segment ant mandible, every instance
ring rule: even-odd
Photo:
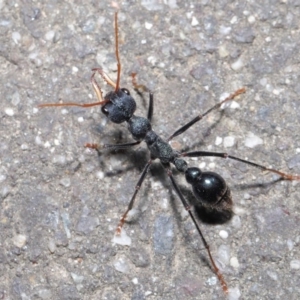
[[[121,218],[116,230],[116,234],[119,235],[124,224],[128,213],[133,207],[138,192],[154,159],[159,159],[167,174],[176,193],[180,199],[184,207],[188,212],[198,232],[206,250],[213,269],[221,284],[223,291],[227,294],[228,288],[223,276],[217,266],[213,258],[208,244],[198,224],[189,204],[183,195],[173,175],[171,168],[172,163],[178,171],[185,174],[186,182],[192,186],[193,193],[201,206],[213,212],[217,215],[226,215],[223,221],[227,221],[233,216],[232,206],[233,204],[230,190],[225,181],[219,174],[212,172],[204,172],[196,167],[189,167],[183,157],[216,157],[232,159],[272,173],[278,174],[283,180],[300,180],[300,176],[286,173],[246,160],[225,153],[201,151],[183,152],[179,152],[175,150],[170,146],[169,141],[183,133],[209,113],[219,108],[225,103],[245,92],[245,88],[241,88],[219,103],[215,105],[204,113],[197,116],[174,132],[167,140],[162,139],[152,128],[151,124],[153,113],[153,93],[147,89],[144,85],[138,85],[135,80],[135,74],[133,74],[133,84],[136,90],[141,89],[149,93],[149,104],[147,118],[134,115],[137,104],[126,88],[120,88],[120,83],[121,65],[119,56],[118,35],[118,28],[117,11],[115,14],[115,41],[116,43],[115,52],[117,63],[117,79],[116,83],[100,68],[92,69],[93,73],[91,77],[91,82],[97,96],[98,102],[86,104],[70,103],[51,103],[38,105],[41,107],[46,107],[69,106],[90,107],[100,105],[102,113],[110,120],[114,123],[118,124],[126,122],[129,130],[135,142],[111,145],[111,144],[104,145],[105,148],[116,150],[129,148],[139,144],[144,140],[150,152],[150,159],[145,166],[135,187],[135,190],[126,211]],[[98,73],[110,86],[114,87],[114,91],[108,92],[103,98],[101,89],[94,77]],[[86,144],[85,147],[91,148],[99,150],[98,144]]]

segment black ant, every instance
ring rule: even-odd
[[[172,163],[178,171],[185,174],[186,181],[191,185],[194,194],[200,206],[205,208],[216,217],[225,218],[220,222],[226,222],[233,216],[232,206],[233,204],[230,190],[225,181],[219,174],[212,172],[204,172],[195,167],[189,167],[183,157],[216,157],[232,159],[272,173],[278,174],[283,180],[300,180],[300,176],[286,173],[224,153],[203,151],[181,152],[176,151],[170,146],[169,141],[183,133],[209,113],[219,108],[225,103],[245,92],[245,88],[241,88],[222,101],[211,108],[204,113],[197,116],[174,132],[167,140],[162,139],[152,128],[151,124],[153,113],[153,104],[154,100],[153,93],[147,89],[144,85],[138,85],[135,80],[135,74],[133,74],[133,84],[136,90],[142,89],[145,92],[149,92],[149,104],[147,118],[134,115],[137,104],[126,88],[120,88],[120,83],[121,65],[119,56],[118,35],[118,28],[117,13],[115,13],[115,35],[116,47],[115,52],[117,63],[117,79],[116,84],[101,68],[95,68],[91,77],[91,82],[97,96],[98,102],[88,104],[66,103],[41,104],[40,107],[63,106],[70,106],[89,107],[101,105],[101,111],[110,120],[114,123],[118,124],[126,122],[130,133],[135,141],[130,143],[112,145],[110,144],[103,146],[106,148],[115,150],[129,148],[139,144],[144,140],[150,152],[150,159],[145,166],[135,187],[135,190],[126,211],[121,218],[116,230],[116,234],[119,235],[124,224],[128,213],[133,207],[138,192],[154,160],[158,158],[165,169],[175,191],[191,218],[207,251],[212,267],[220,282],[224,292],[228,294],[228,287],[212,256],[209,246],[198,224],[189,204],[183,195],[176,182],[171,169]],[[102,92],[100,87],[95,79],[97,72],[110,86],[114,87],[114,91],[109,92],[103,97]],[[87,144],[84,146],[99,150],[98,144]]]

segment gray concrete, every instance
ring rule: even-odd
[[[1,122],[0,127],[0,299],[220,299],[225,298],[214,274],[207,264],[207,256],[191,222],[182,207],[161,167],[155,164],[137,198],[138,214],[124,228],[131,241],[131,246],[113,245],[111,241],[120,216],[125,210],[141,171],[148,157],[143,144],[132,151],[97,153],[82,146],[87,142],[116,143],[131,140],[124,125],[109,124],[98,106],[90,109],[74,108],[36,108],[41,103],[68,101],[83,103],[97,101],[90,83],[91,69],[101,66],[115,79],[116,64],[114,52],[113,21],[114,9],[111,1],[90,1],[82,5],[79,1],[50,1],[35,1],[0,1],[0,97]],[[300,173],[300,139],[299,130],[300,62],[299,1],[236,1],[123,1],[119,15],[120,31],[120,52],[122,64],[122,85],[132,90],[130,72],[138,72],[138,81],[155,91],[154,129],[165,138],[191,118],[219,102],[222,96],[244,86],[248,92],[235,100],[239,107],[213,113],[172,142],[174,147],[229,152],[234,155],[289,172]],[[236,215],[229,224],[214,226],[200,224],[231,291],[231,299],[300,299],[300,229],[299,182],[279,182],[269,185],[278,177],[233,161],[206,158],[189,161],[189,165],[218,172],[225,178],[232,190]],[[138,104],[137,114],[146,115],[147,95],[144,102],[133,92]],[[192,198],[183,176],[177,175],[177,179],[187,198]],[[244,144],[252,134],[259,143],[253,149]],[[100,81],[104,91],[110,90]]]

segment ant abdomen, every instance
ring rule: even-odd
[[[214,216],[217,215],[220,223],[226,222],[231,218],[233,214],[232,209],[232,202],[231,193],[225,181],[219,174],[210,171],[202,172],[199,168],[193,167],[187,169],[185,173],[186,179],[188,183],[192,185],[193,192],[198,201],[195,203],[197,214],[209,214],[210,219],[214,219]],[[204,215],[201,219],[206,219]],[[221,216],[222,222],[220,219]]]

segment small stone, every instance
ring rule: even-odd
[[[238,287],[234,287],[236,288],[231,288],[227,289],[229,290],[228,296],[228,300],[236,300],[240,299],[241,293]]]
[[[71,179],[69,177],[65,177],[61,179],[59,183],[63,186],[65,187],[69,187],[71,184]]]
[[[236,269],[239,268],[239,263],[237,257],[232,257],[230,260],[230,265],[234,268]]]
[[[11,103],[15,106],[17,106],[20,102],[20,95],[18,91],[16,91],[12,96],[12,98]]]
[[[53,299],[51,290],[45,288],[41,288],[43,289],[38,290],[37,295],[38,293],[39,298],[44,300],[49,299]]]
[[[115,234],[112,240],[111,240],[113,244],[117,244],[125,246],[130,246],[131,244],[131,238],[129,237],[124,229],[122,229],[120,235],[117,235]]]
[[[224,58],[228,56],[229,54],[229,53],[225,46],[223,45],[222,44],[219,48],[219,54],[221,58]]]
[[[228,238],[228,232],[224,230],[220,230],[219,234],[221,238],[226,239]]]
[[[228,264],[230,260],[230,247],[226,245],[221,245],[218,249],[218,256],[220,260],[220,261],[226,265],[228,265]]]
[[[257,146],[258,145],[263,144],[263,140],[259,137],[255,135],[251,132],[250,131],[245,139],[244,143],[246,147],[253,148]]]
[[[49,251],[52,253],[54,253],[56,249],[56,245],[54,240],[51,238],[50,240],[49,238],[48,247]]]
[[[299,270],[300,268],[300,260],[292,260],[290,263],[291,270],[292,269]]]
[[[82,283],[84,279],[84,276],[80,275],[75,274],[77,273],[72,273],[71,271],[71,275],[73,280],[76,284]]]
[[[255,22],[256,20],[254,15],[250,15],[250,17],[249,15],[247,19],[250,24],[256,23]]]
[[[5,111],[6,115],[11,116],[15,115],[14,114],[14,110],[11,108],[5,108]]]
[[[222,137],[218,137],[217,135],[215,142],[216,147],[217,146],[221,145],[223,141]]]
[[[193,16],[192,19],[191,25],[194,26],[200,25],[199,24],[199,23],[196,17]]]
[[[53,30],[49,30],[51,31],[46,32],[45,37],[46,40],[51,41],[52,41],[55,35],[55,31]]]
[[[13,238],[13,243],[16,247],[21,248],[25,246],[27,239],[28,238],[24,235],[20,234],[16,235]]]
[[[244,63],[241,57],[239,58],[234,62],[231,64],[231,68],[235,71],[237,71],[243,68],[244,64]]]
[[[129,265],[126,257],[124,256],[120,256],[113,264],[116,270],[122,273],[129,273]]]
[[[18,32],[14,31],[13,33],[12,31],[12,38],[16,45],[17,44],[18,44],[21,39],[21,34]]]
[[[234,146],[235,142],[235,137],[231,136],[228,136],[224,138],[223,144],[225,148],[226,148]]]
[[[136,277],[132,279],[133,284],[136,284],[134,285],[138,284],[138,279]]]
[[[149,30],[153,27],[153,24],[146,22],[145,23],[145,28]]]
[[[66,164],[66,157],[62,155],[55,155],[52,160],[52,163],[57,165],[61,165],[62,166]]]

